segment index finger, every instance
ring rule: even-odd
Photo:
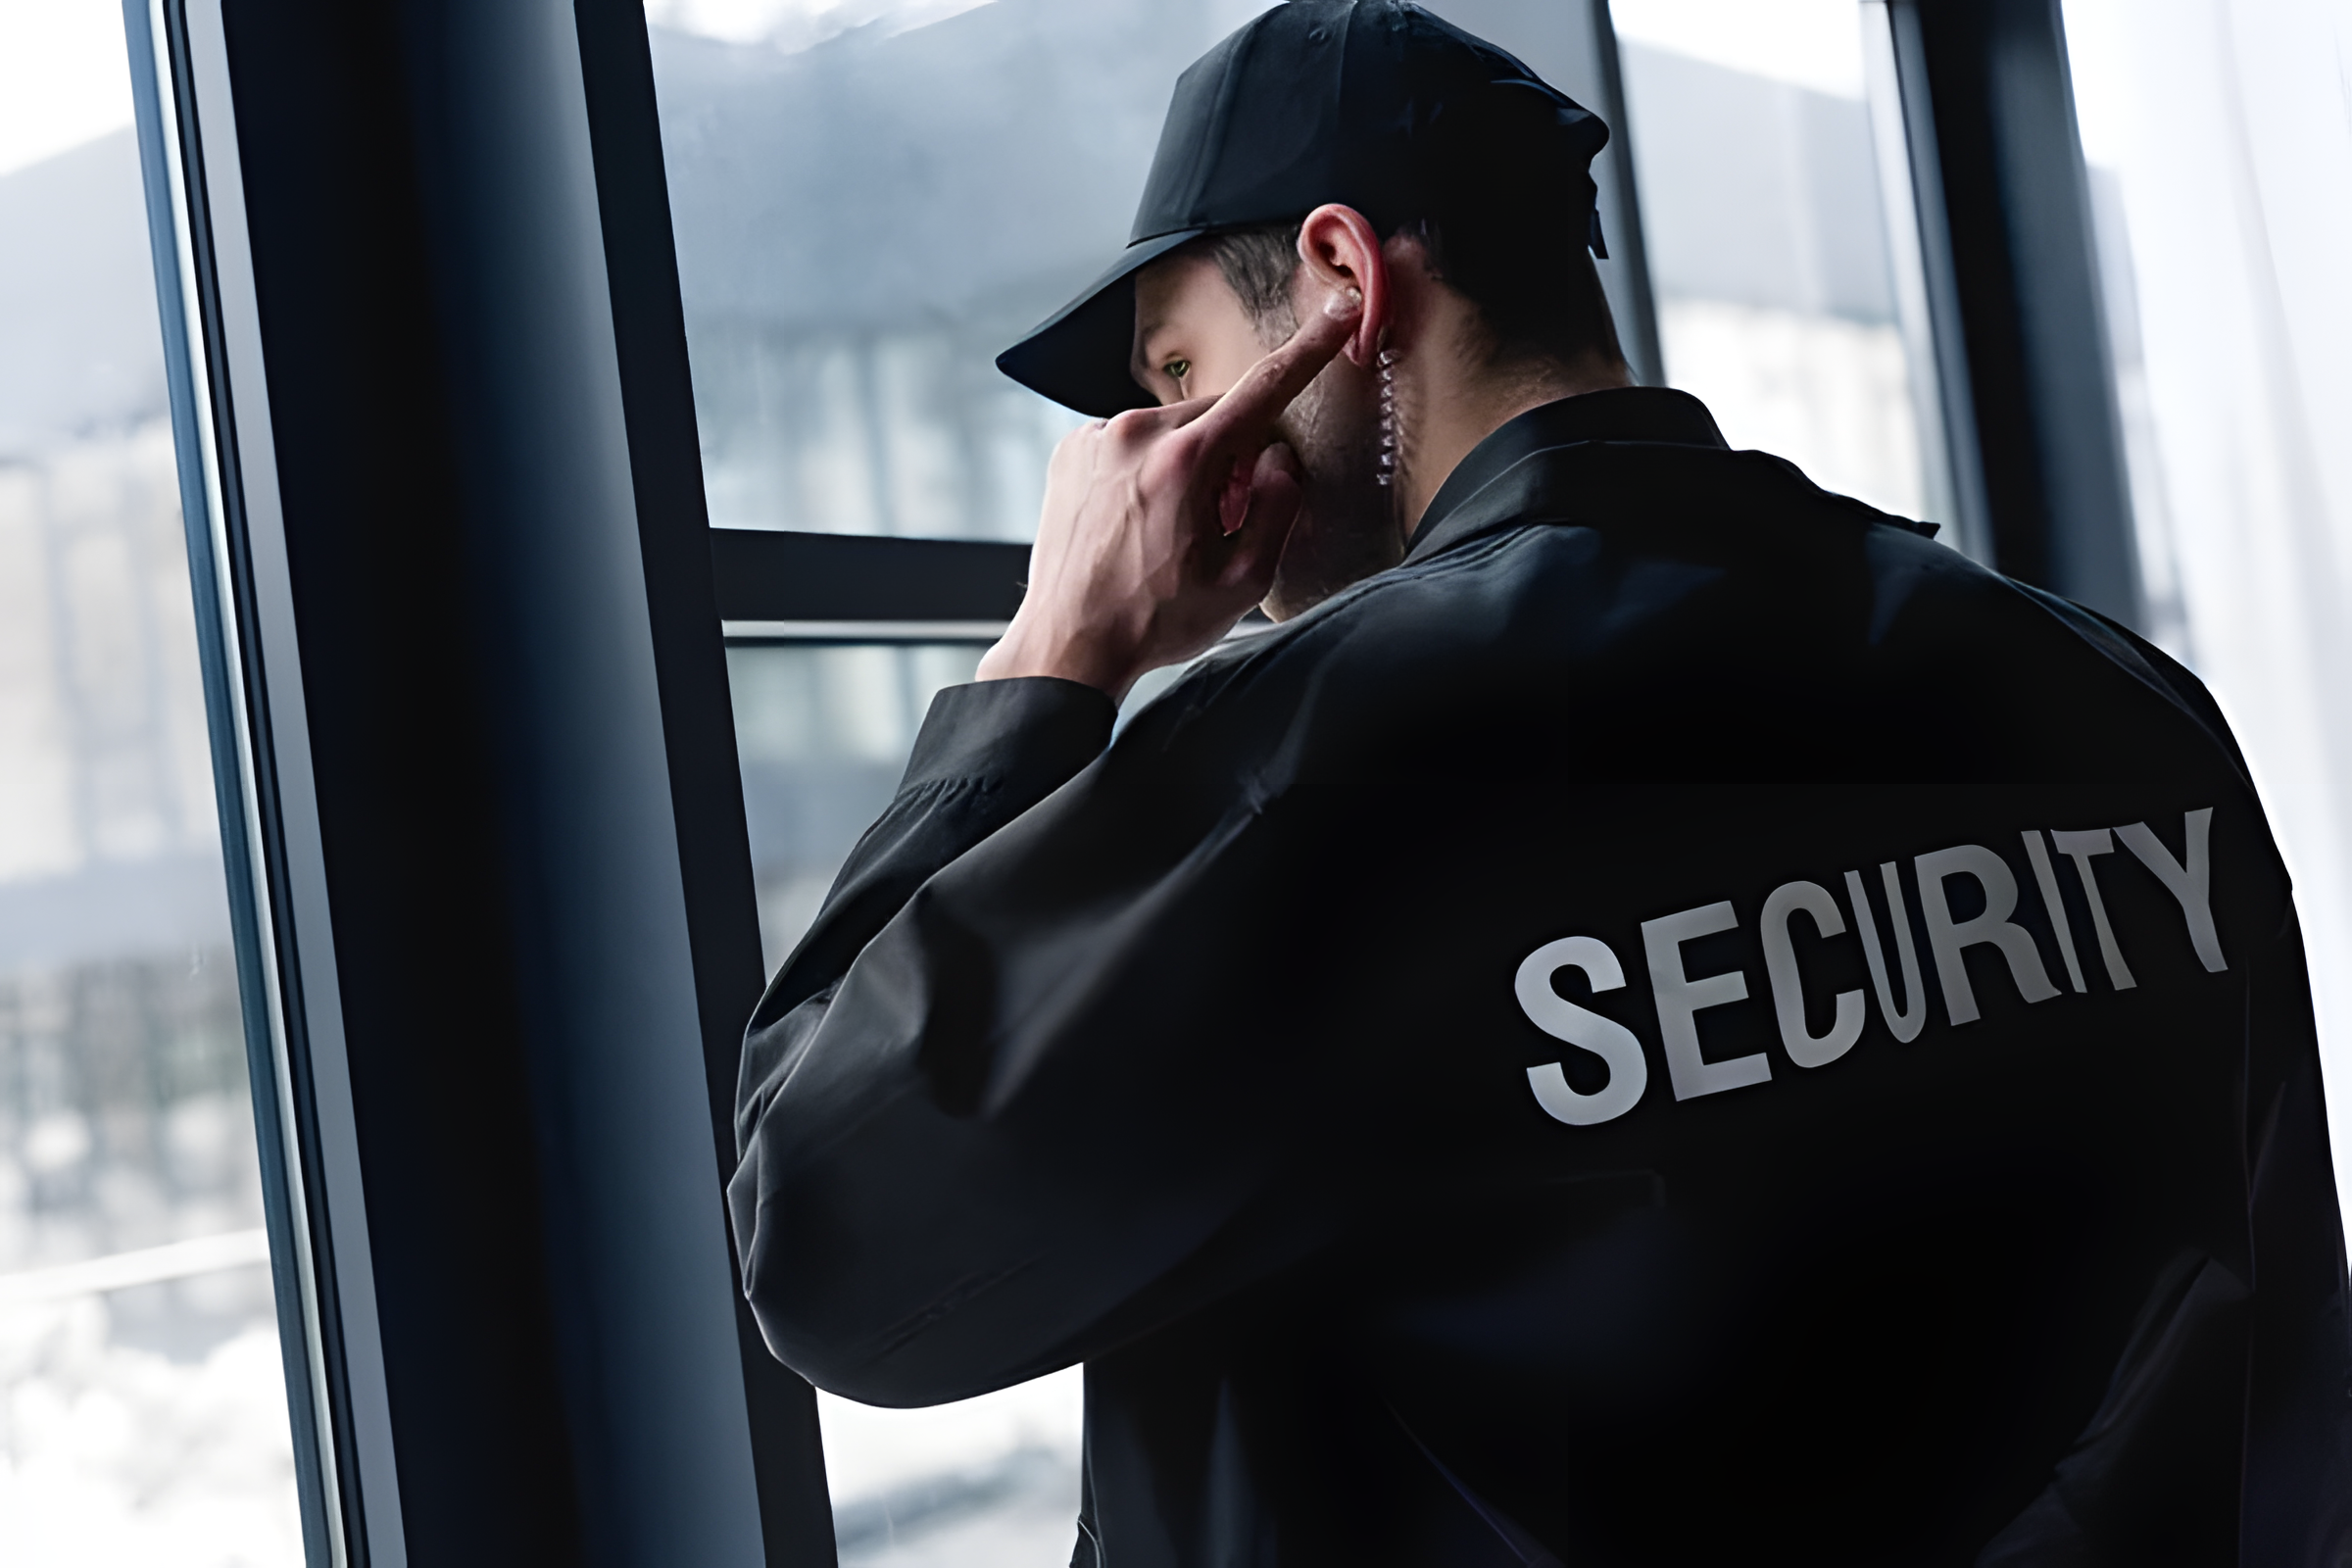
[[[1263,444],[1271,436],[1274,422],[1340,351],[1357,327],[1361,315],[1360,304],[1349,303],[1339,316],[1327,309],[1315,310],[1287,342],[1266,355],[1193,423],[1196,437],[1217,448]]]

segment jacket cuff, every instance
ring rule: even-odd
[[[1011,794],[1042,799],[1093,761],[1109,743],[1118,710],[1109,696],[1096,687],[1054,677],[1036,676],[982,682],[945,688],[936,695],[916,739],[900,791],[947,781],[980,782]]]

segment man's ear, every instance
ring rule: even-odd
[[[1362,313],[1358,327],[1342,352],[1360,368],[1373,364],[1394,307],[1389,269],[1380,240],[1368,220],[1354,209],[1341,204],[1326,204],[1309,213],[1300,225],[1298,252],[1307,286],[1304,297],[1317,302],[1330,290],[1355,290],[1361,295]]]

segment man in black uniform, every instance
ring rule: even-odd
[[[1244,1564],[2339,1564],[2352,1549],[2352,1410],[2343,1256],[2302,952],[2287,881],[2227,726],[2193,676],[2101,617],[1997,575],[1763,454],[1729,451],[1694,400],[1627,384],[1586,255],[1599,123],[1506,56],[1393,0],[1297,0],[1243,28],[1181,80],[1129,252],[1106,279],[1001,362],[1026,382],[1099,416],[1055,455],[1027,603],[974,683],[937,699],[901,788],[761,1004],[747,1040],[731,1204],[748,1289],[772,1349],[820,1386],[878,1404],[928,1404],[1087,1363],[1086,1483],[1076,1561],[1103,1568]],[[1114,702],[1143,670],[1206,649],[1261,597],[1279,625],[1215,647],[1113,738]]]

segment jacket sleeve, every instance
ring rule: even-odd
[[[918,735],[894,800],[853,849],[809,930],[771,981],[751,1022],[739,1078],[736,1135],[738,1159],[748,1152],[791,1033],[775,1026],[807,1004],[827,997],[859,953],[928,877],[1062,785],[1096,758],[1109,739],[1117,710],[1103,692],[1075,682],[1040,677],[951,686],[938,694]]]
[[[1263,775],[1230,734],[1208,749],[1172,740],[1162,702],[1102,757],[1113,714],[1102,694],[1062,682],[1016,680],[949,690],[933,706],[899,796],[858,845],[811,931],[775,978],[749,1028],[738,1097],[739,1166],[727,1193],[748,1296],[771,1351],[819,1386],[875,1404],[920,1404],[966,1396],[1084,1358],[1309,1247],[1295,1213],[1254,1225],[1246,1218],[1298,1140],[1272,1132],[1273,1105],[1295,1102],[1291,1057],[1264,1045],[1274,1020],[1249,1017],[1275,937],[1266,887]]]
[[[2333,1563],[2352,1551],[2352,1322],[2348,1322],[2345,1245],[2335,1187],[2305,954],[2298,922],[2290,908],[2281,930],[2255,958],[2248,1021],[2247,1146],[2254,1287],[2247,1379],[2241,1561],[2248,1563]]]

